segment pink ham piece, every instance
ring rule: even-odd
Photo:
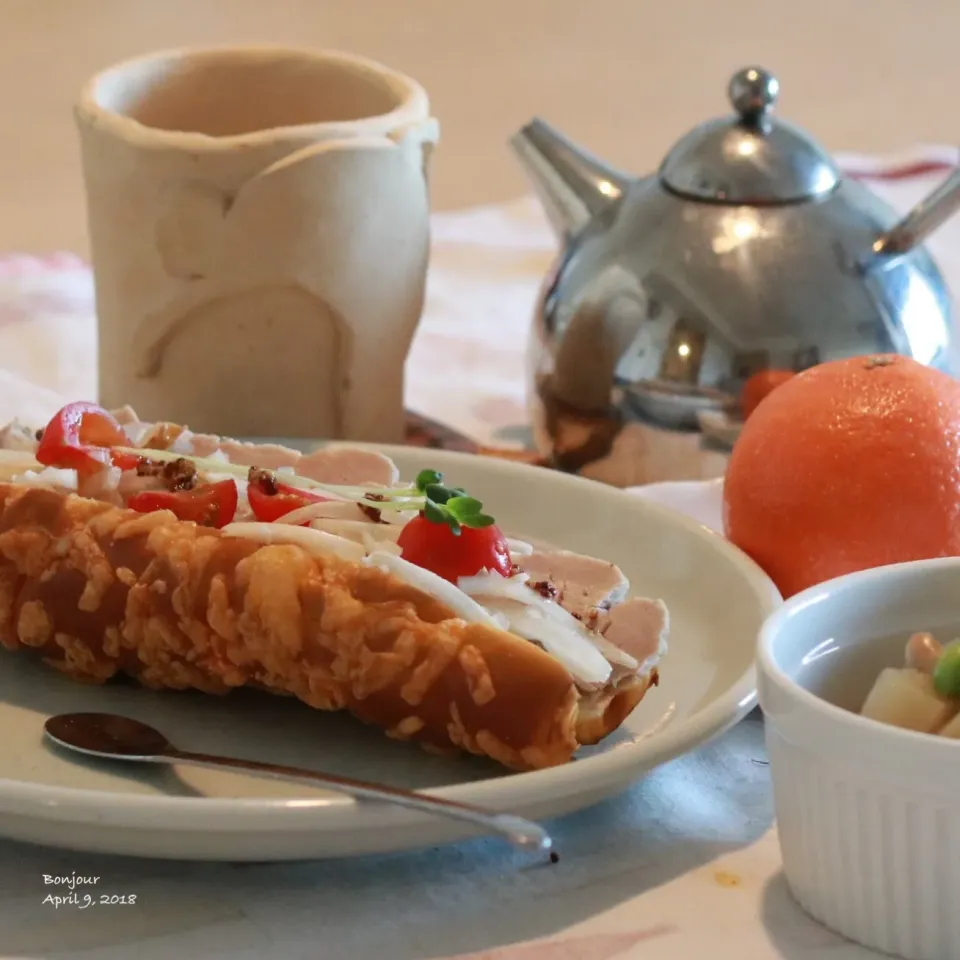
[[[587,622],[598,609],[604,609],[621,601],[627,593],[629,582],[617,566],[609,562],[568,551],[557,550],[553,551],[535,551],[527,555],[516,556],[515,561],[522,571],[528,574],[532,583],[547,582],[553,585],[557,592],[556,600],[570,613]]]
[[[251,444],[210,435],[184,433],[173,446],[174,450],[181,449],[186,453],[203,458],[209,457],[219,452],[226,456],[231,463],[276,471],[285,468],[294,468],[298,475],[323,483],[335,485],[365,485],[394,486],[398,480],[398,469],[391,459],[376,451],[344,447],[322,448],[306,455],[290,448],[274,444]]]
[[[223,438],[213,435],[186,433],[179,438],[180,442],[188,441],[192,446],[191,452],[194,456],[205,458],[221,452],[232,463],[244,466],[255,466],[262,469],[275,471],[284,468],[297,469],[303,455],[299,451],[276,444],[252,444]],[[174,450],[179,446],[179,442],[174,445]]]
[[[669,631],[669,613],[663,601],[643,598],[633,598],[625,601],[598,615],[595,628],[612,644],[635,659],[641,664],[663,652]]]
[[[394,462],[388,457],[377,451],[343,446],[323,448],[304,456],[299,462],[297,469],[298,474],[318,482],[339,485],[371,484],[387,487],[395,486],[399,479],[399,472]]]
[[[319,482],[334,485],[360,485],[395,486],[399,479],[399,472],[392,459],[377,451],[346,447],[323,448],[306,455],[296,450],[275,444],[252,444],[208,434],[198,434],[185,429],[170,448],[174,451],[200,458],[208,458],[221,452],[231,463],[246,466],[255,466],[266,470],[295,469],[299,475]],[[141,422],[132,408],[128,406],[111,412],[136,443],[153,425]]]

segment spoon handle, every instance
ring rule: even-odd
[[[960,166],[931,193],[925,197],[895,225],[876,240],[873,246],[873,252],[877,254],[894,254],[903,253],[913,248],[922,242],[936,229],[960,209]]]
[[[281,765],[179,750],[172,746],[159,755],[155,759],[204,767],[230,768],[281,779],[318,784],[358,799],[385,802],[427,813],[465,821],[502,835],[517,847],[547,852],[553,847],[551,837],[541,826],[518,816],[497,813],[483,808],[389,786]]]

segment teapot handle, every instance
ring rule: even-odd
[[[942,224],[960,209],[960,167],[957,167],[937,188],[915,205],[913,209],[895,225],[876,239],[871,247],[876,255],[905,253],[921,243]]]

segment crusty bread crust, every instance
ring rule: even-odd
[[[519,770],[547,767],[568,761],[580,744],[595,742],[619,726],[657,677],[622,677],[615,686],[583,696],[565,667],[538,647],[502,630],[458,620],[447,607],[382,570],[332,558],[319,559],[292,545],[266,546],[180,521],[167,511],[145,514],[47,490],[0,484],[0,644],[12,650],[31,648],[47,663],[78,680],[100,683],[122,673],[153,689],[192,689],[221,694],[245,685],[294,696],[320,710],[344,709],[398,739],[418,741],[433,750],[463,749]]]

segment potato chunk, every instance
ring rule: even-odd
[[[878,677],[861,710],[863,716],[898,727],[921,732],[939,732],[958,714],[960,703],[940,697],[935,690],[932,677],[928,674],[914,669],[886,668]]]
[[[960,740],[960,712],[956,716],[943,727],[936,732],[941,736]]]

